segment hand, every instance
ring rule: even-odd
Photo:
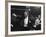
[[[36,25],[32,26],[36,28]]]

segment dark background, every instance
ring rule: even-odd
[[[30,30],[34,30],[36,28],[33,28],[33,24],[35,23],[35,17],[36,17],[40,14],[41,16],[41,7],[36,7],[30,6],[29,17],[31,18],[29,20],[32,22],[27,25],[29,26],[25,28],[24,25],[24,13],[26,9],[26,6],[16,6],[12,5],[11,7],[11,23],[13,26],[12,28],[11,26],[11,31],[23,31]],[[20,17],[14,17],[12,14],[15,13],[17,15],[22,16]],[[30,26],[30,24],[31,24],[31,25]]]

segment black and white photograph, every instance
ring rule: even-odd
[[[43,5],[41,4],[36,4],[24,3],[8,3],[8,34],[12,35],[13,33],[13,35],[16,34],[14,35],[19,34],[28,34],[39,33],[43,33],[43,24],[44,26],[43,21],[43,12],[44,14],[43,9]]]

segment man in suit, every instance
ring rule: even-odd
[[[24,13],[24,18],[25,16],[24,21],[24,26],[25,30],[33,30],[33,25],[34,21],[33,23],[34,19],[33,20],[34,17],[29,13],[31,13],[30,8],[31,7],[26,7],[26,9]]]

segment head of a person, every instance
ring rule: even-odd
[[[41,17],[41,15],[38,15],[39,20]]]
[[[27,6],[26,8],[29,12],[31,10],[30,7],[31,6]]]
[[[24,14],[25,17],[29,16],[28,15],[27,11],[25,11]]]
[[[30,9],[30,7],[26,7],[26,9],[24,13],[25,16],[28,16]]]

